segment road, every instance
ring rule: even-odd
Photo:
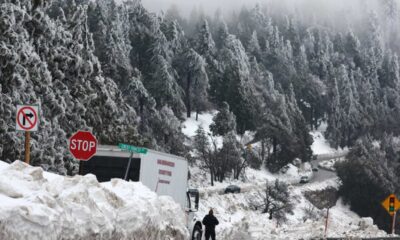
[[[317,183],[332,179],[337,177],[336,172],[318,168],[319,170],[315,172],[312,178],[309,183]],[[326,160],[335,159],[341,157],[345,157],[347,153],[332,154],[328,154],[322,155],[317,156],[317,160],[311,161],[312,166],[317,167],[319,163]],[[257,189],[263,189],[265,186],[265,182],[256,183],[252,182],[250,183],[246,183],[240,184],[241,192],[242,193],[248,192]],[[217,194],[221,195],[224,194],[225,187],[213,187],[199,188],[201,198],[206,194],[210,195],[211,194]],[[297,186],[304,185],[297,182],[292,184]]]
[[[314,167],[318,167],[318,172],[314,172],[314,176],[310,182],[320,182],[337,177],[336,172],[323,169],[319,168],[318,166],[320,162],[333,159],[341,158],[346,156],[348,152],[344,152],[336,154],[331,154],[317,155],[317,160],[311,161],[312,166]]]

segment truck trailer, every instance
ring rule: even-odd
[[[99,182],[104,182],[109,181],[113,178],[121,178],[130,181],[139,181],[159,195],[166,195],[172,197],[184,209],[187,216],[187,225],[192,240],[201,240],[202,234],[202,227],[201,220],[194,214],[198,211],[199,201],[199,193],[197,189],[190,189],[188,185],[188,163],[186,159],[178,156],[148,149],[146,153],[133,153],[121,150],[118,146],[99,145],[96,154],[88,161],[81,162],[80,167],[80,174],[86,174],[90,173],[95,175]]]

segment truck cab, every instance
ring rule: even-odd
[[[198,212],[199,204],[199,193],[198,189],[188,189],[187,194],[188,205],[186,211],[188,221],[187,224],[190,234],[192,240],[201,240],[202,236],[202,228],[201,219],[197,216],[196,215],[197,210]]]
[[[129,181],[141,182],[159,195],[166,195],[172,197],[185,210],[187,217],[187,224],[192,240],[201,240],[202,232],[201,220],[196,217],[199,205],[199,190],[188,188],[188,163],[186,159],[178,156],[152,150],[149,150],[144,153],[134,153],[121,150],[118,146],[101,145],[97,147],[97,152],[91,160],[84,162],[80,161],[80,168],[79,173],[86,174],[90,173],[95,175],[99,182],[109,181],[113,178],[120,178]]]

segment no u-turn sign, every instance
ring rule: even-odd
[[[16,130],[21,131],[36,131],[38,130],[39,118],[39,110],[38,106],[30,105],[17,105],[16,126]]]

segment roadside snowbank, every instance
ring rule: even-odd
[[[302,166],[298,167],[297,167],[292,164],[290,164],[286,165],[286,170],[283,174],[281,171],[277,177],[278,179],[287,183],[288,184],[297,184],[299,183],[302,176],[306,176],[309,180],[312,179],[313,175],[312,169],[310,163],[306,162],[300,165]]]
[[[0,239],[15,240],[24,239],[37,240],[56,240],[60,239],[71,240],[111,239],[115,240],[142,239],[188,239],[188,234],[185,222],[185,215],[180,206],[169,197],[160,197],[140,183],[127,182],[119,179],[114,179],[110,182],[101,184],[97,181],[94,175],[67,177],[46,173],[40,168],[27,165],[23,162],[17,161],[9,165],[0,161]]]
[[[336,163],[345,161],[345,159],[343,158],[339,158],[335,159],[332,159],[323,161],[318,164],[319,167],[326,170],[332,171],[336,171],[335,164],[336,166]]]

